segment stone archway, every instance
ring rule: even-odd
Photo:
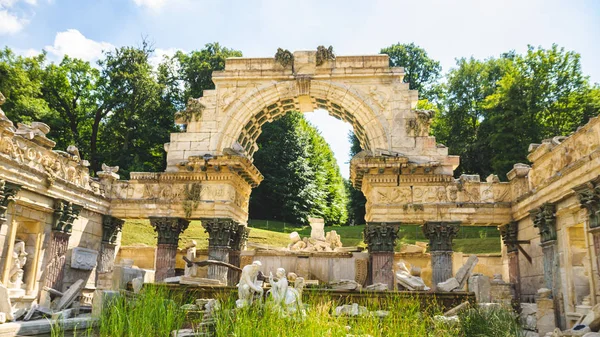
[[[351,160],[351,182],[367,197],[365,239],[372,257],[372,282],[381,282],[393,287],[393,250],[399,223],[425,224],[433,244],[451,247],[452,237],[443,234],[446,223],[501,225],[511,221],[510,202],[513,193],[508,183],[500,183],[493,177],[483,183],[478,176],[464,176],[457,180],[452,175],[459,162],[459,157],[448,155],[448,149],[428,134],[432,112],[416,110],[419,94],[403,82],[404,68],[390,68],[388,55],[356,56],[340,56],[317,64],[316,51],[300,51],[293,54],[293,63],[285,67],[273,58],[231,58],[226,60],[225,70],[212,74],[216,89],[204,91],[203,97],[189,100],[185,110],[176,114],[176,122],[185,126],[185,132],[171,134],[170,143],[166,144],[167,168],[164,173],[132,173],[129,181],[105,179],[104,184],[112,199],[111,215],[122,218],[154,218],[157,231],[167,230],[179,233],[185,226],[160,226],[165,223],[181,224],[177,219],[201,219],[211,237],[209,244],[215,258],[236,256],[247,234],[248,206],[251,189],[259,185],[263,178],[252,162],[262,125],[292,110],[307,112],[319,108],[327,110],[330,114],[352,124],[364,150]],[[110,172],[103,172],[99,176],[112,177]]]

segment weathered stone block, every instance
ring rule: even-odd
[[[84,248],[78,247],[72,248],[71,257],[71,268],[74,269],[88,270],[92,270],[96,267],[98,258],[98,251],[91,249]]]

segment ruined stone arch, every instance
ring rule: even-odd
[[[312,111],[316,109],[324,109],[332,116],[351,124],[364,150],[370,151],[377,149],[389,149],[389,140],[387,136],[389,127],[379,108],[370,104],[363,94],[345,84],[332,81],[308,80],[303,82],[299,80],[270,83],[240,97],[235,104],[231,104],[224,113],[226,116],[221,139],[217,147],[221,151],[226,148],[232,148],[236,142],[242,146],[250,158],[257,149],[255,144],[264,123],[271,122],[291,111]]]

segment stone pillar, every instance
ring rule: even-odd
[[[588,217],[587,222],[587,229],[592,234],[594,247],[594,251],[596,256],[597,270],[600,275],[600,177],[597,178],[579,186],[574,189],[579,199],[581,207],[586,209]]]
[[[149,217],[150,221],[155,230],[158,234],[158,241],[155,259],[155,279],[157,282],[162,281],[167,278],[175,276],[175,267],[178,243],[180,234],[189,227],[189,221],[181,218],[171,217]]]
[[[558,254],[556,224],[556,208],[554,204],[547,203],[538,208],[530,211],[530,215],[532,219],[534,226],[539,229],[540,239],[543,253],[544,273],[544,281],[547,289],[551,290],[552,298],[554,302],[555,324],[562,330],[566,329],[566,322],[564,313],[563,298],[561,289],[560,270],[560,263],[558,258]]]
[[[370,257],[370,281],[372,284],[379,283],[387,284],[389,289],[394,289],[394,275],[393,271],[394,257],[394,251],[400,223],[391,223],[384,222],[380,223],[367,223],[363,233],[365,242],[367,243]]]
[[[453,252],[452,247],[452,241],[460,229],[460,222],[426,222],[422,227],[424,235],[429,239],[429,244],[431,257],[432,273],[432,287],[435,291],[438,283],[445,281],[453,276],[453,269],[452,256]]]
[[[518,222],[514,221],[499,227],[500,233],[502,237],[502,240],[506,247],[507,251],[509,275],[509,282],[513,290],[514,298],[517,303],[521,302],[520,270],[519,265],[518,235]]]
[[[229,263],[235,266],[240,267],[240,256],[241,250],[245,247],[249,234],[250,229],[246,226],[240,224],[234,236],[229,254]],[[240,276],[240,272],[232,270],[228,270],[228,286],[235,286],[239,281]]]
[[[231,219],[206,218],[201,219],[202,225],[207,233],[209,234],[209,241],[208,256],[209,260],[214,260],[226,262],[230,263],[230,252],[236,238],[240,225]],[[209,265],[208,270],[208,278],[218,280],[226,284],[228,281],[228,268],[223,266]]]
[[[116,241],[119,233],[121,232],[124,221],[109,215],[103,215],[103,222],[102,224],[103,230],[101,246],[101,250],[98,258],[97,273],[97,287],[100,289],[110,289],[112,286],[112,274],[114,265]]]
[[[52,229],[52,235],[49,247],[49,261],[45,270],[45,280],[44,285],[55,290],[62,291],[65,262],[68,248],[69,239],[71,235],[73,223],[77,218],[83,207],[63,200],[56,200]]]
[[[16,195],[20,189],[20,186],[6,181],[4,180],[0,180],[0,231],[2,230],[2,226],[7,223],[7,214],[9,203],[15,199]],[[6,235],[8,236],[3,240],[0,239],[0,270],[7,270],[11,267],[6,265],[8,261],[12,261],[13,260],[7,257],[13,253],[10,248],[5,252],[4,250],[6,241],[4,240],[9,240],[9,246],[12,242],[14,245],[14,238],[11,239],[10,235]]]

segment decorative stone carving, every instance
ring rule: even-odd
[[[299,232],[293,231],[289,236],[291,241],[287,248],[291,251],[300,251],[306,248],[307,244],[303,241],[298,233]]]
[[[232,250],[237,251],[241,251],[245,245],[247,241],[249,236],[250,230],[247,226],[239,224],[238,226],[238,230],[234,233],[231,245]]]
[[[368,260],[366,259],[357,258],[356,260],[355,258],[355,280],[358,284],[363,285],[365,284],[368,276]]]
[[[238,223],[231,219],[207,219],[205,218],[201,220],[202,225],[205,229],[205,233],[206,231],[209,235],[209,247],[224,247],[231,248],[239,227]]]
[[[88,270],[92,270],[96,267],[98,258],[98,253],[96,250],[78,247],[73,247],[71,254],[71,268],[74,269]]]
[[[64,200],[57,200],[55,204],[54,218],[52,227],[53,231],[65,233],[70,234],[72,229],[73,223],[77,218],[79,214],[83,207]]]
[[[270,294],[274,304],[274,309],[284,316],[292,313],[299,312],[304,313],[302,302],[302,291],[304,284],[304,279],[301,277],[296,279],[294,288],[290,287],[286,276],[286,272],[284,268],[278,268],[276,272],[277,281],[270,272],[269,281],[271,288],[268,292]]]
[[[103,221],[102,225],[103,227],[102,242],[104,242],[112,244],[116,244],[116,242],[118,235],[121,231],[123,225],[125,221],[121,219],[116,218],[109,215],[103,215]]]
[[[389,223],[384,222],[380,223],[367,223],[363,233],[366,244],[367,243],[369,252],[393,252],[398,237],[399,223]]]
[[[430,241],[430,251],[452,251],[452,241],[458,232],[460,228],[460,222],[425,222],[422,228],[424,234]]]
[[[556,224],[556,206],[550,203],[546,203],[539,208],[530,211],[530,215],[531,215],[534,226],[539,229],[540,238],[542,243],[555,240],[557,239]]]
[[[518,233],[518,222],[514,221],[509,223],[499,227],[499,228],[503,243],[507,246],[507,252],[514,252],[518,251],[517,239]]]
[[[16,241],[14,247],[11,267],[9,273],[8,288],[22,290],[23,286],[24,267],[27,261],[27,256],[28,254],[25,249],[25,242],[18,240],[20,241]]]
[[[319,240],[323,241],[325,240],[324,223],[324,219],[320,218],[309,218],[309,221],[311,229],[311,239]]]
[[[119,171],[119,166],[117,166],[111,167],[103,163],[102,166],[102,171],[97,172],[97,176],[102,180],[107,180],[112,181],[117,180],[121,177],[116,173]]]
[[[15,184],[8,182],[4,180],[0,180],[0,226],[6,222],[6,213],[8,208],[8,204],[15,199],[16,195],[20,189],[20,185]]]
[[[158,234],[158,244],[165,244],[177,246],[179,239],[179,235],[189,227],[189,221],[181,218],[163,217],[150,217],[150,221],[155,230]]]
[[[574,189],[578,197],[582,208],[584,208],[588,211],[589,225],[589,229],[600,227],[600,177],[579,186]]]

